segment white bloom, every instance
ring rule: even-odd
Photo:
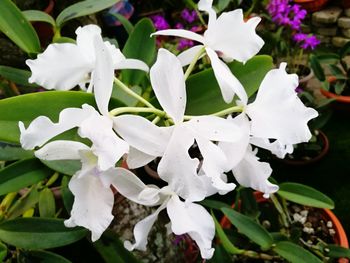
[[[207,195],[206,176],[211,179],[213,185],[223,194],[234,189],[235,185],[226,183],[221,176],[226,168],[226,157],[213,141],[226,141],[231,142],[239,140],[241,134],[235,125],[221,118],[212,116],[202,116],[196,117],[187,122],[183,122],[186,103],[186,94],[184,76],[180,62],[174,55],[164,49],[160,49],[157,60],[149,72],[153,89],[160,104],[167,114],[171,117],[175,124],[170,127],[159,127],[142,117],[131,115],[118,116],[114,118],[114,126],[119,135],[130,144],[132,150],[129,154],[127,162],[131,169],[145,164],[158,156],[162,158],[158,166],[158,174],[180,196],[188,201],[200,201]],[[202,169],[205,176],[199,176],[197,171],[200,161],[196,158],[191,158],[188,151],[196,141],[203,159]]]
[[[155,186],[147,186],[134,175],[130,174],[128,175],[116,176],[110,179],[113,186],[123,195],[133,201],[140,204],[150,206],[159,206],[157,210],[152,214],[140,221],[135,226],[134,231],[135,243],[131,244],[129,241],[125,241],[124,245],[129,250],[137,249],[142,250],[146,250],[147,242],[147,238],[150,231],[160,212],[166,208],[170,221],[171,231],[177,235],[181,235],[187,233],[199,246],[202,258],[208,259],[213,256],[214,250],[212,247],[212,241],[215,235],[215,227],[213,219],[207,211],[200,205],[188,202],[181,201],[176,193],[168,186],[164,187],[160,189]]]
[[[106,114],[108,110],[107,107],[112,92],[114,73],[114,69],[138,69],[148,71],[148,67],[144,62],[134,59],[126,59],[122,53],[113,45],[108,42],[103,42],[101,35],[101,29],[95,25],[87,25],[76,30],[77,37],[76,44],[68,43],[53,44],[49,45],[47,49],[34,60],[25,61],[33,73],[28,82],[34,82],[42,86],[47,89],[68,90],[79,84],[85,90],[85,84],[90,82],[88,90],[90,92],[94,89],[97,104],[102,114]]]
[[[208,29],[205,31],[203,36],[193,32],[181,29],[171,29],[158,31],[153,35],[164,35],[184,37],[201,43],[201,45],[197,45],[180,54],[179,58],[184,66],[190,63],[194,58],[201,48],[205,48],[207,54],[210,58],[213,70],[221,90],[224,99],[227,103],[231,102],[235,94],[245,103],[248,99],[245,91],[242,85],[232,73],[226,64],[218,58],[220,57],[227,61],[237,60],[244,63],[258,53],[265,42],[255,33],[255,29],[261,19],[257,17],[251,18],[246,22],[244,22],[242,9],[238,9],[230,12],[224,12],[217,18],[216,14],[212,6],[212,1],[202,0],[198,4],[198,9],[209,13]]]
[[[114,177],[123,176],[128,176],[132,173],[122,168],[109,168],[105,170],[99,169],[98,158],[94,151],[84,144],[78,142],[57,140],[47,144],[39,150],[34,153],[36,157],[43,160],[81,160],[82,164],[82,169],[75,174],[71,179],[69,183],[69,188],[74,196],[74,201],[70,218],[64,222],[65,226],[70,227],[81,226],[90,230],[92,234],[92,241],[96,241],[108,227],[113,219],[112,211],[114,200],[114,195],[111,188],[111,181]]]

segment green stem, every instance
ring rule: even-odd
[[[161,119],[158,115],[156,118],[154,118],[152,122],[153,124],[157,124]]]
[[[200,49],[197,53],[194,58],[191,62],[186,71],[184,76],[185,80],[188,78],[194,68],[195,65],[198,60],[203,53],[204,53],[205,49],[204,47]]]
[[[226,116],[232,113],[243,112],[244,106],[235,106],[228,108],[224,110],[210,114],[208,115],[213,116],[221,117]],[[184,118],[184,120],[192,120],[190,119],[194,118],[199,116],[185,115]]]
[[[277,198],[273,193],[272,195],[271,193],[270,198],[272,201],[275,207],[280,214],[281,216],[282,222],[284,226],[284,227],[288,228],[289,227],[289,223],[287,219],[287,217],[282,207]]]
[[[132,97],[133,97],[141,102],[146,106],[150,108],[155,108],[152,104],[145,99],[144,98],[133,91],[127,86],[117,78],[114,78],[114,81],[116,85],[120,88],[126,93]]]
[[[125,113],[141,113],[139,112],[148,113],[153,113],[157,115],[158,116],[162,117],[171,118],[163,111],[155,108],[137,107],[118,107],[120,108],[113,109],[113,110],[109,112],[111,116],[116,116]]]

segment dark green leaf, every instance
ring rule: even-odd
[[[55,215],[56,209],[55,200],[54,196],[52,192],[49,188],[45,188],[40,192],[39,199],[39,209],[40,217],[53,218]]]
[[[77,171],[81,169],[81,162],[78,160],[65,160],[51,161],[41,160],[41,162],[51,169],[60,173],[67,175],[73,176]]]
[[[42,115],[47,117],[54,121],[58,121],[59,113],[64,109],[70,107],[80,107],[86,103],[95,106],[95,100],[93,94],[83,92],[71,91],[49,91],[45,92],[33,93],[0,100],[0,141],[19,143],[19,133],[18,122],[23,121],[27,125],[37,117]],[[124,105],[117,100],[112,98],[109,105],[114,108],[122,105]]]
[[[153,62],[156,54],[156,49],[155,38],[150,36],[155,30],[153,25],[150,19],[144,18],[136,24],[134,29],[130,35],[123,49],[123,53],[127,59],[128,58],[138,59],[144,62],[150,66]],[[143,78],[147,75],[143,71],[137,70],[122,70],[122,79],[125,84],[130,85],[139,85]]]
[[[131,34],[134,29],[134,27],[128,19],[126,18],[121,14],[117,13],[113,14],[123,26],[128,34],[129,35]]]
[[[334,207],[334,203],[329,197],[313,188],[297,183],[283,183],[279,185],[279,190],[277,193],[282,197],[288,200],[296,203],[313,207],[333,209]]]
[[[25,150],[18,146],[8,144],[4,144],[0,143],[0,160],[5,161],[11,161],[25,159],[33,158],[35,156],[34,155],[33,151]]]
[[[52,252],[46,251],[42,251],[38,250],[36,251],[20,251],[19,259],[19,263],[34,263],[38,262],[43,263],[72,263],[69,260],[59,255]]]
[[[58,16],[56,20],[57,27],[62,28],[63,24],[72,19],[91,14],[96,13],[105,9],[111,6],[120,1],[121,0],[101,0],[97,1],[93,0],[85,0],[87,1],[82,1],[74,4],[68,7],[61,12]]]
[[[221,92],[212,69],[209,69],[193,75],[189,77],[186,84],[187,86],[187,104],[186,113],[190,115],[197,115],[210,114],[227,108],[234,105],[233,103],[227,105],[222,98]],[[268,56],[263,55],[261,56],[257,56],[251,59],[244,65],[242,63],[236,62],[230,63],[229,66],[234,75],[238,78],[246,90],[249,97],[253,95],[257,90],[266,73],[273,67],[272,58]]]
[[[33,27],[32,26],[17,7],[11,0],[0,0],[0,30],[17,45],[23,50],[28,53],[38,53],[41,49],[39,39]]]
[[[329,53],[329,54],[318,55],[317,58],[319,62],[324,63],[337,63],[339,61],[340,57],[338,54],[333,53]]]
[[[316,56],[312,55],[310,57],[310,65],[315,75],[318,80],[323,81],[325,80],[325,75],[322,67]]]
[[[246,215],[254,219],[257,219],[260,214],[258,207],[258,205],[252,189],[248,188],[242,188],[240,191],[241,204],[240,211],[241,212]]]
[[[35,207],[34,206],[39,202],[39,193],[36,187],[33,187],[33,188],[26,190],[30,192],[28,192],[20,198],[15,202],[10,209],[7,214],[7,218],[9,219],[13,219],[22,215],[28,210]]]
[[[343,58],[347,55],[349,54],[350,50],[350,42],[348,42],[339,50],[339,54],[341,58]]]
[[[48,14],[42,11],[36,10],[24,10],[26,11],[22,11],[22,13],[26,18],[29,21],[41,22],[45,22],[51,24],[54,28],[56,24],[54,19]]]
[[[342,71],[338,66],[334,65],[329,65],[330,70],[331,72],[337,79],[342,78],[344,77],[344,73]]]
[[[230,205],[226,204],[226,203],[215,200],[206,199],[202,201],[201,200],[200,204],[207,207],[208,208],[214,209],[221,210],[221,208],[231,208]]]
[[[31,76],[31,72],[29,71],[15,68],[6,66],[0,66],[0,76],[17,84],[25,86],[37,87],[37,85],[35,84],[30,84],[28,81],[29,77]]]
[[[210,259],[205,261],[205,262],[210,263],[216,263],[231,262],[231,255],[226,252],[226,251],[221,244],[217,244],[215,247],[215,251],[213,257]]]
[[[342,258],[340,257],[349,258],[350,260],[350,250],[349,248],[345,248],[338,245],[327,245],[326,247],[325,245],[324,251],[325,255],[326,255],[333,258]]]
[[[1,224],[0,225],[0,239],[4,242],[23,249],[45,249],[63,246],[70,244],[79,240],[85,236],[88,231],[80,227],[72,228],[68,228],[64,226],[62,219],[31,218],[18,218],[16,219],[7,221]]]
[[[44,179],[52,174],[52,171],[44,166],[39,160],[35,159],[27,159],[29,160],[18,161],[6,167],[0,171],[0,195],[6,194],[10,192],[14,192],[31,185],[36,183]]]
[[[269,249],[273,245],[273,240],[271,236],[264,227],[263,227],[251,218],[240,213],[232,209],[222,208],[223,212],[229,220],[238,230],[238,231],[246,236],[251,240],[257,244],[260,245],[263,250]]]
[[[323,262],[310,252],[306,250],[302,247],[291,242],[286,241],[282,241],[277,243],[273,250],[282,257],[292,263],[321,263]]]
[[[125,249],[122,243],[119,239],[115,233],[107,230],[98,241],[93,243],[93,244],[95,248],[100,254],[106,263],[122,263],[126,262],[131,263],[137,263],[141,262],[137,260],[134,255]]]
[[[71,210],[73,205],[74,200],[74,196],[71,192],[68,187],[68,184],[70,179],[68,176],[64,176],[62,179],[61,185],[61,189],[63,204],[69,214]]]
[[[5,259],[7,255],[7,249],[6,245],[5,245],[2,243],[0,243],[0,260],[1,262],[5,262]]]

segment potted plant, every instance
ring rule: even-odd
[[[327,4],[328,0],[294,0],[295,3],[299,5],[303,8],[310,12],[315,12],[320,10]]]

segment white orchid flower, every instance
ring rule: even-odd
[[[23,122],[19,122],[20,133],[20,141],[23,148],[30,150],[42,146],[51,139],[60,134],[73,128],[78,127],[78,133],[80,137],[89,139],[92,143],[91,149],[98,159],[98,168],[101,170],[106,170],[115,166],[115,164],[124,154],[128,152],[129,148],[128,144],[117,136],[117,135],[113,130],[113,122],[111,118],[101,115],[90,105],[84,104],[81,109],[79,108],[67,108],[61,111],[58,122],[54,123],[48,118],[44,116],[40,116],[33,120],[30,125],[26,128]]]
[[[295,89],[298,85],[298,78],[296,74],[286,74],[286,63],[281,63],[280,68],[269,71],[265,77],[261,84],[254,102],[244,106],[243,113],[234,118],[228,118],[228,121],[232,122],[239,126],[244,135],[241,140],[234,143],[220,142],[219,146],[225,153],[228,158],[228,164],[238,182],[243,185],[265,193],[266,198],[270,194],[277,191],[278,187],[270,183],[267,179],[271,175],[272,170],[268,163],[260,162],[252,148],[251,144],[263,148],[267,149],[281,158],[293,151],[293,144],[296,144],[309,141],[312,135],[307,125],[308,121],[318,116],[317,111],[304,105],[296,94]],[[272,144],[269,140],[275,140]]]
[[[125,175],[125,173],[120,176],[111,177],[109,180],[116,189],[120,193],[129,199],[139,204],[150,206],[159,206],[155,212],[137,223],[134,228],[135,244],[125,240],[124,246],[130,251],[136,249],[146,251],[147,242],[147,238],[150,231],[160,212],[166,208],[170,221],[170,226],[173,233],[177,235],[181,235],[187,233],[197,244],[200,249],[202,258],[208,259],[212,257],[214,252],[214,248],[212,248],[212,241],[215,235],[215,227],[214,222],[208,211],[198,204],[181,201],[177,193],[167,186],[160,189],[153,185],[147,186],[137,177],[133,174]]]
[[[34,152],[36,157],[43,160],[80,160],[82,164],[82,169],[75,174],[71,179],[68,186],[74,196],[74,201],[70,219],[63,221],[66,227],[82,226],[90,230],[92,234],[92,241],[97,241],[110,224],[113,219],[112,210],[114,202],[114,195],[112,189],[110,188],[113,177],[124,176],[129,176],[131,172],[122,168],[109,168],[106,170],[99,169],[99,158],[93,149],[82,143],[78,142],[57,140],[47,144],[39,150]]]
[[[144,62],[134,59],[126,59],[119,49],[107,41],[104,43],[101,35],[101,29],[96,25],[87,25],[76,30],[77,37],[76,44],[68,43],[50,44],[47,49],[34,60],[25,61],[33,73],[29,79],[30,83],[36,83],[47,89],[68,90],[73,88],[78,85],[85,90],[85,83],[90,82],[88,89],[89,93],[94,89],[97,104],[102,114],[106,114],[109,100],[112,92],[114,73],[114,69],[136,69],[148,71],[148,67]]]
[[[174,125],[169,127],[159,127],[142,117],[133,115],[122,115],[114,118],[114,127],[117,132],[132,147],[127,160],[130,169],[144,165],[157,157],[162,157],[157,171],[161,179],[165,180],[178,195],[189,202],[202,200],[207,195],[206,178],[198,175],[199,162],[198,158],[191,158],[187,150],[196,142],[203,158],[202,168],[206,176],[210,178],[214,186],[223,194],[234,189],[235,185],[224,181],[221,176],[226,167],[225,156],[213,141],[226,141],[231,142],[239,140],[241,134],[235,125],[221,118],[213,116],[202,116],[196,117],[187,122],[183,122],[186,103],[186,95],[184,75],[180,62],[175,55],[164,49],[160,49],[157,60],[150,71],[151,84],[160,104],[168,116],[172,118]]]
[[[180,54],[179,58],[183,66],[188,65],[198,54],[199,51],[204,48],[211,61],[212,67],[216,78],[221,90],[225,102],[230,103],[235,94],[246,104],[248,99],[247,95],[242,85],[239,81],[232,73],[228,67],[219,57],[223,58],[226,62],[236,60],[244,63],[258,53],[265,42],[256,34],[255,29],[261,19],[258,17],[250,18],[246,23],[243,18],[243,13],[241,9],[223,13],[217,18],[216,14],[212,6],[212,0],[201,0],[198,4],[199,10],[208,12],[209,18],[208,27],[203,36],[193,32],[181,29],[160,30],[152,35],[158,35],[177,36],[193,40],[202,44],[195,46]]]

